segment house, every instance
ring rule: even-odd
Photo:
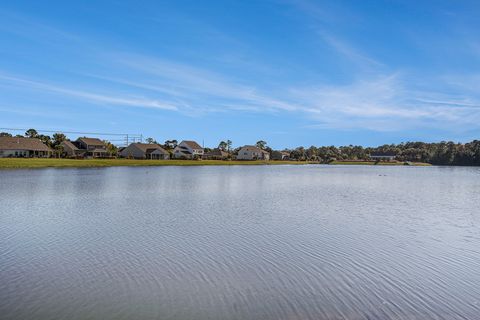
[[[193,141],[188,141],[184,140],[174,148],[173,153],[173,157],[176,158],[194,159],[203,157],[204,151],[204,150],[197,142]]]
[[[392,161],[395,159],[396,155],[395,153],[391,152],[387,152],[381,153],[383,152],[378,152],[376,153],[371,153],[369,157],[371,160],[380,161]]]
[[[0,137],[0,158],[13,157],[24,157],[22,158],[41,157],[45,158],[51,156],[52,150],[45,144],[41,140],[33,138],[15,137]]]
[[[97,138],[83,137],[76,139],[75,144],[77,148],[85,152],[85,157],[102,158],[109,157],[110,155],[104,142]]]
[[[66,140],[60,143],[61,147],[62,146],[64,152],[63,152],[65,156],[73,158],[82,157],[84,157],[86,152],[85,150],[80,149],[70,141],[68,140]]]
[[[157,159],[155,160],[164,159],[169,159],[170,157],[169,153],[158,144],[136,143],[131,143],[130,145],[119,152],[120,156],[125,158],[146,159]]]
[[[270,158],[270,154],[266,151],[259,148],[255,146],[247,146],[249,145],[242,147],[238,152],[238,154],[236,158],[238,160],[267,160],[267,162]]]
[[[208,152],[203,155],[203,159],[212,160],[224,160],[229,158],[229,153],[220,149],[216,148]]]
[[[272,154],[272,160],[289,160],[290,158],[290,152],[286,151],[273,151]]]

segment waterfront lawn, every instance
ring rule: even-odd
[[[306,164],[309,162],[295,161],[233,161],[211,160],[143,160],[121,159],[65,159],[43,158],[0,158],[0,169],[33,168],[39,168],[54,167],[58,168],[65,167],[99,167],[122,166],[188,166],[211,165],[272,165],[293,164],[297,165],[302,164]]]

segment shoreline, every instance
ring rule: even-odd
[[[0,158],[0,170],[5,169],[24,169],[57,168],[89,168],[112,167],[126,166],[139,167],[164,166],[220,166],[243,165],[294,165],[323,164],[318,162],[308,161],[244,161],[206,160],[142,160],[120,159],[67,159],[45,158]],[[329,164],[322,165],[370,165],[393,166],[402,166],[405,164],[401,162],[390,163],[386,162],[375,164],[374,162],[362,161],[336,161]],[[424,163],[412,163],[411,166],[430,166],[430,164]]]

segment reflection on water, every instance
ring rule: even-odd
[[[60,169],[0,171],[0,313],[2,319],[480,319],[480,168],[293,166],[257,167],[233,166],[229,167],[191,167]]]

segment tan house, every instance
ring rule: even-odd
[[[184,140],[174,148],[173,153],[173,157],[176,158],[193,159],[198,158],[202,158],[204,153],[204,150],[197,142],[193,141],[188,141]]]
[[[238,152],[236,159],[239,160],[264,160],[268,161],[270,158],[270,153],[266,151],[259,148],[255,146],[247,146],[249,145],[242,147]]]
[[[33,138],[15,137],[0,137],[0,158],[15,157],[31,158],[32,157],[44,157],[42,158],[50,157],[53,151],[45,144],[41,140]]]
[[[84,151],[86,157],[98,158],[102,158],[109,157],[110,155],[104,142],[97,138],[82,137],[77,139],[74,143],[78,149]]]
[[[158,144],[136,143],[132,143],[127,147],[123,149],[119,152],[120,156],[125,158],[146,159],[155,159],[159,160],[160,159],[165,160],[170,158],[169,153]]]

